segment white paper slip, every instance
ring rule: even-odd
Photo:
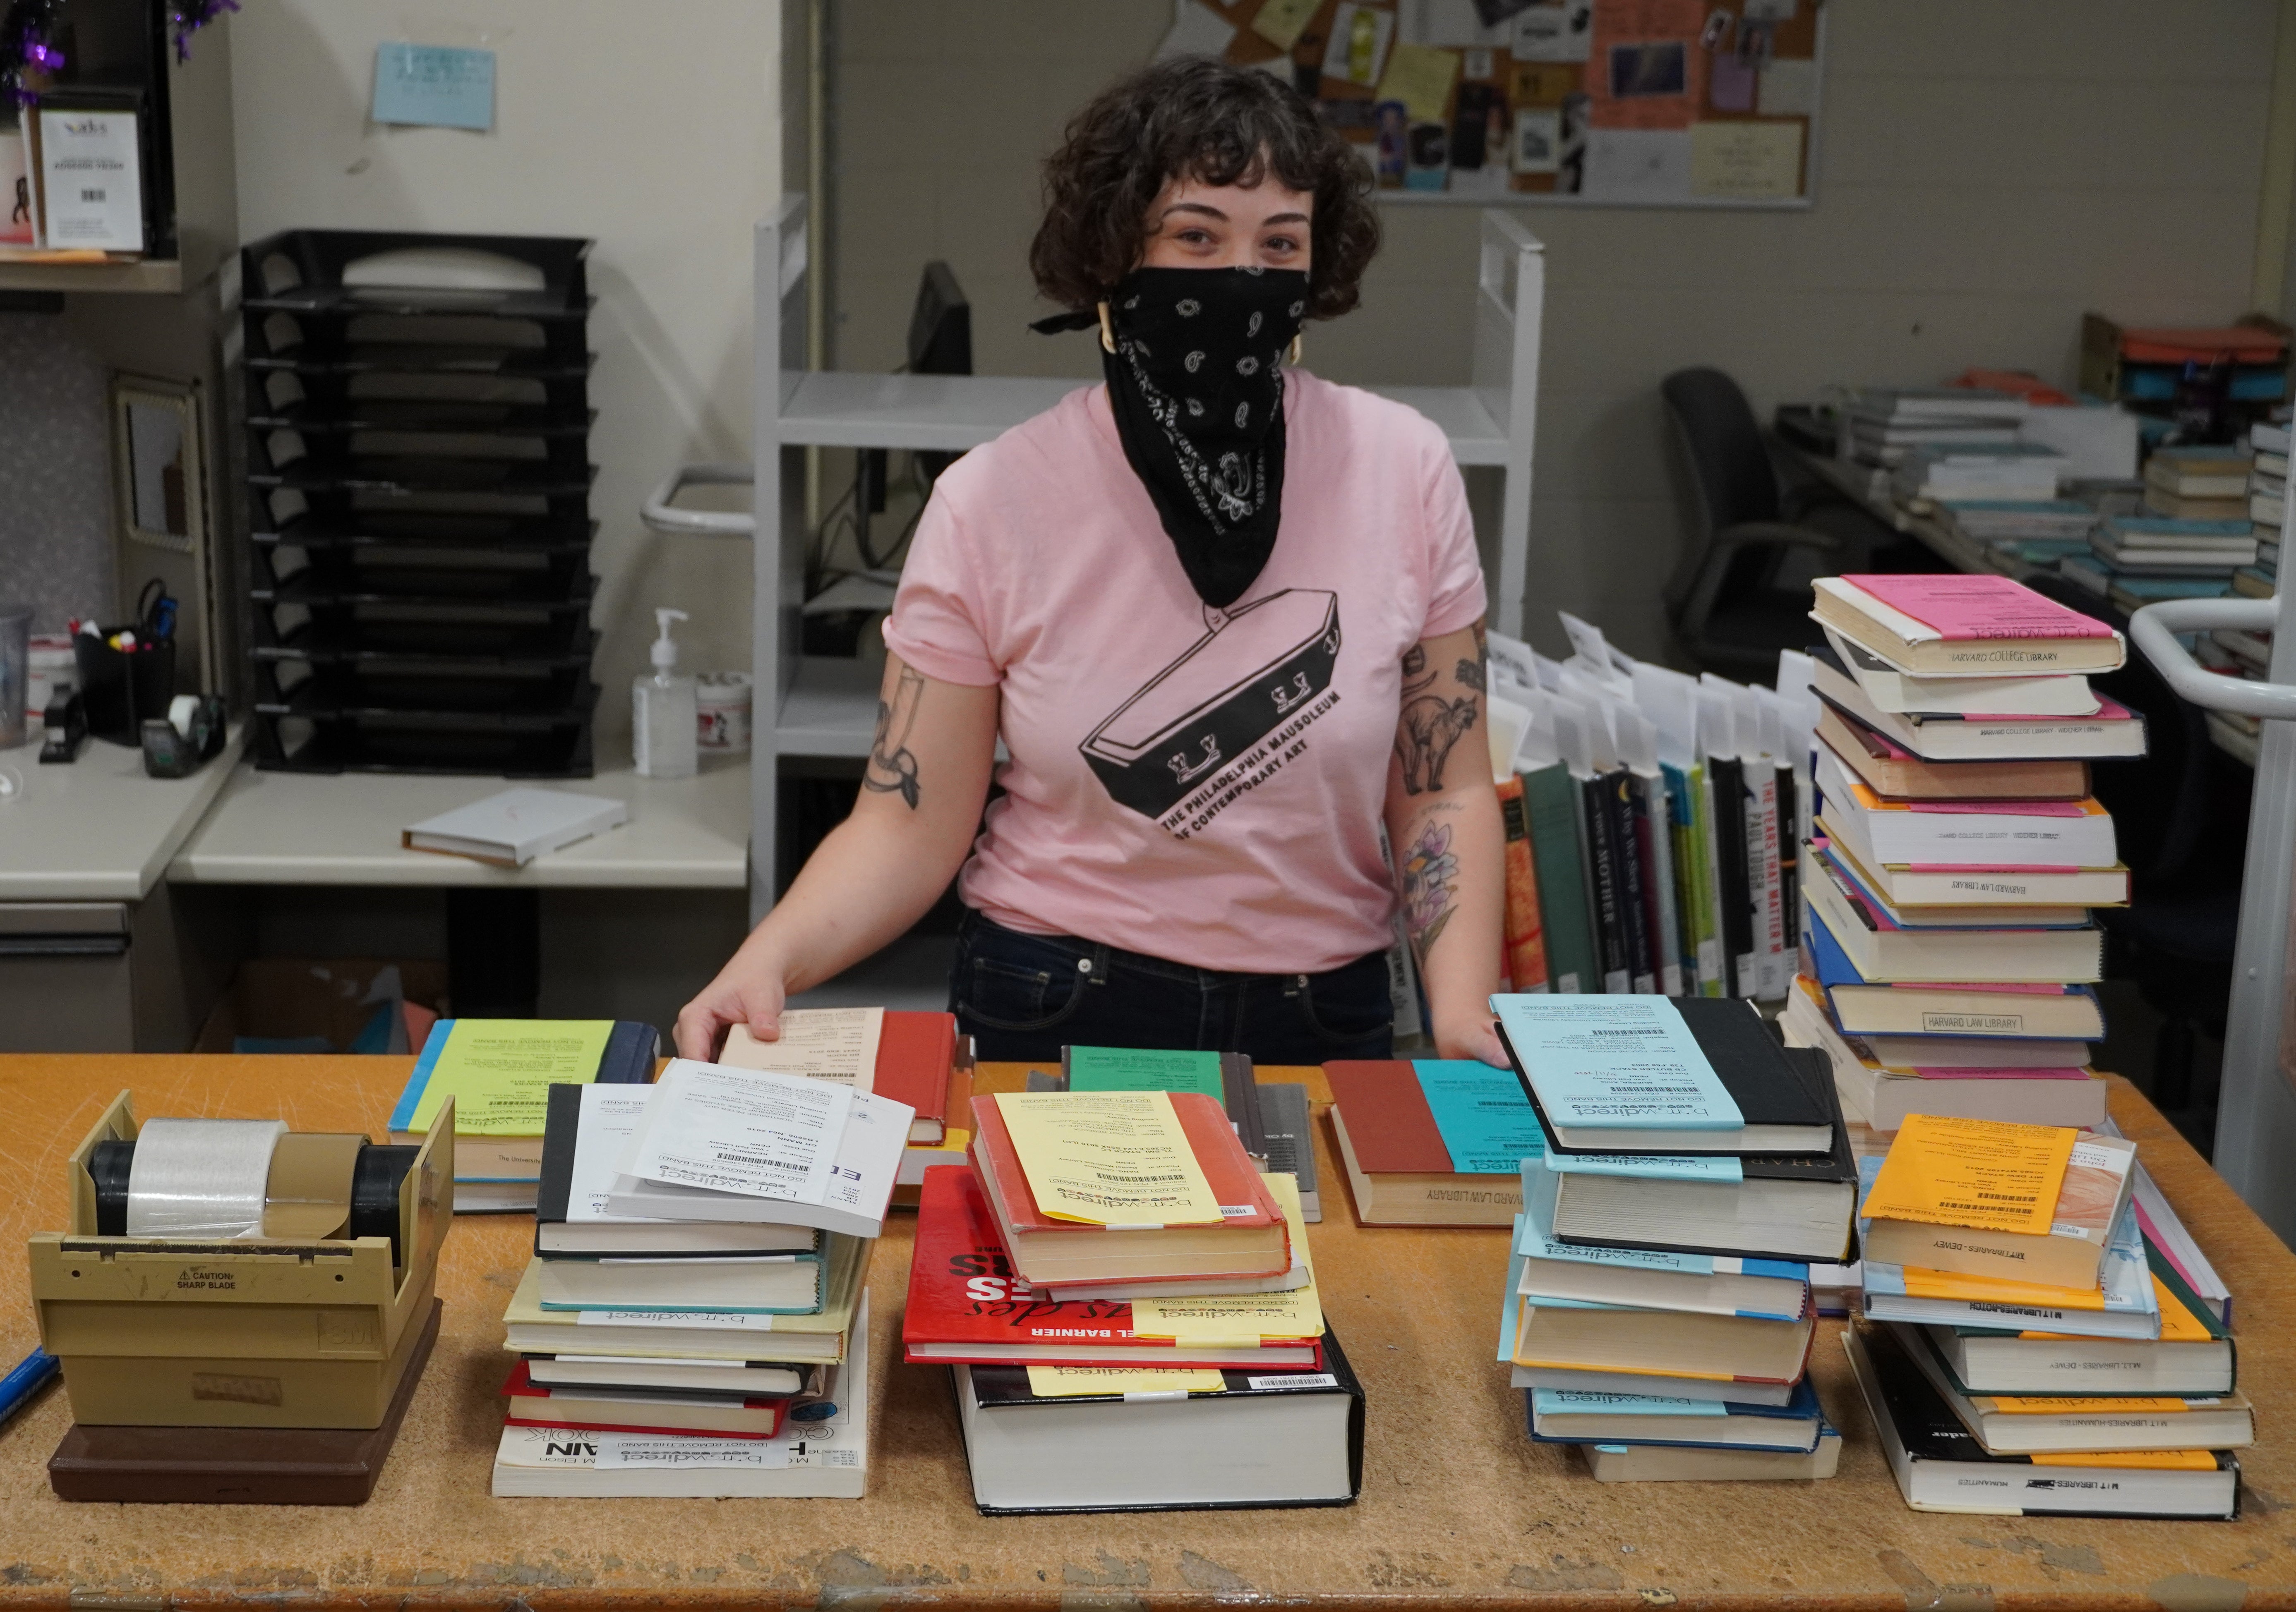
[[[643,1124],[621,1165],[622,1173],[644,1181],[816,1205],[824,1202],[837,1150],[854,1101],[850,1089],[832,1083],[772,1071],[738,1069],[676,1059],[660,1080]]]
[[[593,1084],[582,1087],[580,1119],[578,1130],[565,1219],[570,1223],[591,1223],[630,1218],[609,1215],[605,1203],[624,1156],[641,1125],[655,1086]]]
[[[752,1039],[745,1024],[732,1027],[718,1062],[727,1067],[791,1073],[843,1084],[860,1093],[872,1092],[885,1011],[881,1007],[853,1008],[792,1010],[782,1014],[779,1039],[766,1043]]]
[[[624,1326],[739,1330],[771,1330],[775,1317],[769,1313],[738,1312],[677,1312],[585,1309],[572,1313],[577,1326]]]
[[[1492,997],[1491,1003],[1549,1121],[1562,1128],[1703,1130],[1742,1130],[1744,1118],[1674,1004],[1664,997],[1509,994]]]

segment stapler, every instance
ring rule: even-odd
[[[89,733],[83,700],[76,690],[68,689],[51,698],[44,715],[45,738],[38,759],[43,764],[67,764],[75,761]]]

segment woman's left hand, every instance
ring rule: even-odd
[[[1500,1043],[1493,1020],[1488,1012],[1474,1012],[1462,1016],[1454,1022],[1437,1021],[1432,1029],[1438,1057],[1452,1060],[1478,1060],[1505,1069],[1512,1066]]]

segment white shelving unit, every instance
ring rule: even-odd
[[[809,446],[959,451],[977,446],[1048,407],[1079,383],[1071,378],[895,375],[806,370],[809,241],[807,199],[795,194],[756,230],[753,286],[757,327],[752,467],[696,464],[674,473],[645,506],[646,520],[664,531],[755,537],[754,668],[757,700],[751,778],[751,904],[753,921],[771,904],[778,762],[783,756],[858,758],[866,755],[876,716],[876,681],[849,663],[800,658],[797,618],[807,534],[802,510],[802,450]],[[1471,385],[1373,389],[1417,409],[1443,429],[1459,464],[1501,470],[1505,484],[1491,590],[1499,630],[1520,635],[1527,577],[1533,446],[1544,290],[1543,246],[1514,219],[1495,209],[1483,214]],[[680,510],[675,501],[683,484],[753,479],[752,516]]]

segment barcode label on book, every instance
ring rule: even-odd
[[[1250,1205],[1233,1206],[1229,1205],[1221,1205],[1220,1213],[1224,1218],[1250,1217],[1258,1213],[1256,1207]]]
[[[1321,1388],[1331,1388],[1339,1387],[1335,1375],[1327,1373],[1261,1376],[1248,1376],[1248,1385],[1253,1391]]]

